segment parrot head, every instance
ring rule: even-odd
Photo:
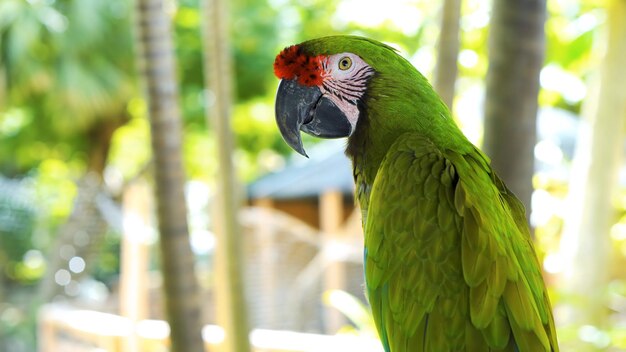
[[[275,74],[281,79],[276,100],[276,117],[279,128],[286,142],[299,153],[306,156],[300,135],[300,131],[323,138],[337,138],[350,136],[355,129],[359,116],[358,104],[362,101],[369,80],[376,71],[356,53],[346,52],[330,54],[314,54],[306,43],[285,48],[277,57],[274,64]]]
[[[390,140],[402,132],[417,128],[429,130],[429,115],[448,115],[447,109],[422,75],[390,46],[368,38],[353,36],[331,36],[311,40],[288,47],[278,54],[274,62],[274,73],[281,81],[278,88],[275,109],[277,123],[284,140],[296,151],[306,157],[300,132],[323,138],[333,138],[350,137],[367,129],[372,137],[362,137],[370,139],[383,138]],[[438,114],[429,114],[434,107],[438,108]]]

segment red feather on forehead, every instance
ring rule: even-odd
[[[322,84],[323,78],[323,63],[324,56],[309,56],[302,52],[301,47],[294,45],[286,48],[278,54],[274,62],[274,72],[277,77],[281,79],[297,79],[300,84],[308,86],[318,86]]]

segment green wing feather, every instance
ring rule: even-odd
[[[367,205],[365,224],[365,271],[367,291],[375,320],[385,349],[392,352],[418,351],[558,351],[550,305],[537,260],[525,221],[523,207],[491,170],[488,160],[475,148],[472,153],[462,155],[449,150],[440,150],[422,135],[407,133],[397,140],[388,152],[376,176],[369,197],[361,202]]]

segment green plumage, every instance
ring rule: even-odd
[[[558,350],[550,305],[521,204],[491,169],[488,159],[464,137],[452,119],[448,110],[422,75],[391,48],[372,40],[355,37],[339,36],[318,39],[300,44],[301,48],[310,55],[325,55],[348,52],[358,55],[375,70],[359,108],[361,114],[355,131],[349,139],[347,153],[353,162],[357,196],[362,209],[365,234],[365,273],[367,293],[381,339],[387,351],[516,351],[529,352]]]

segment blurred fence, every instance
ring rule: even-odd
[[[169,351],[168,346],[169,327],[166,322],[159,320],[143,320],[134,322],[127,318],[111,314],[74,308],[66,305],[50,304],[41,308],[39,316],[39,352],[154,352]],[[254,352],[287,352],[322,351],[326,352],[343,351],[382,352],[381,343],[372,338],[350,335],[327,335],[260,329],[251,331],[250,340]],[[223,330],[216,325],[206,325],[202,331],[206,351],[218,351],[223,338]]]

